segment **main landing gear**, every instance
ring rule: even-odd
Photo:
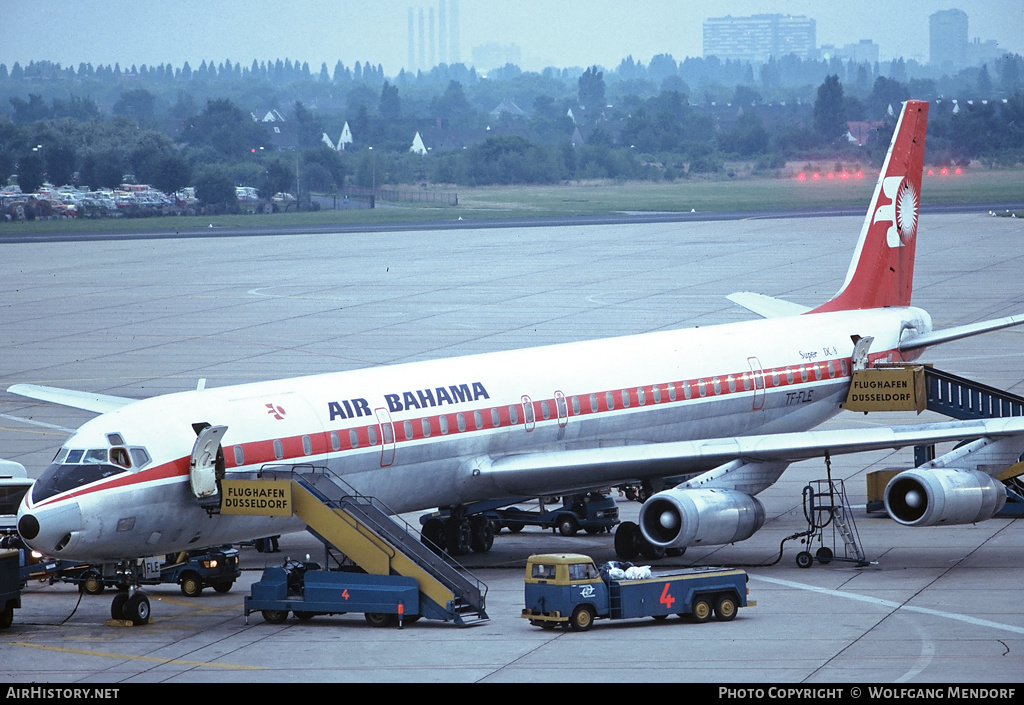
[[[444,552],[452,556],[468,554],[472,552],[482,553],[490,551],[493,545],[495,534],[495,527],[489,518],[480,515],[470,516],[455,514],[446,519],[432,518],[424,523],[421,532],[421,542],[437,554]]]
[[[632,561],[642,556],[646,560],[657,560],[667,556],[672,557],[682,556],[686,548],[671,548],[667,549],[655,546],[644,537],[637,523],[627,521],[619,524],[615,532],[614,544],[617,557],[625,561]]]

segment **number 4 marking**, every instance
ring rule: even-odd
[[[349,598],[349,594],[347,589],[345,589],[342,594],[342,597],[347,601]]]
[[[671,610],[672,606],[676,599],[669,594],[670,583],[665,583],[662,594],[660,599],[660,603],[664,605],[667,610]]]

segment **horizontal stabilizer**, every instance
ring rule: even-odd
[[[1024,324],[1024,314],[960,326],[943,330],[933,331],[927,334],[901,341],[898,348],[902,352],[923,348],[972,336],[991,331],[1014,326]]]
[[[753,462],[793,462],[833,455],[925,445],[986,437],[993,438],[1024,434],[1024,417],[956,421],[888,427],[826,430],[596,448],[494,457],[479,461],[477,478],[491,482],[495,488],[509,495],[547,494],[617,483],[626,478],[679,477],[703,472],[737,459]]]
[[[29,384],[17,384],[6,389],[9,393],[33,399],[98,413],[104,413],[113,411],[137,400],[115,396]]]
[[[809,307],[761,294],[750,292],[737,292],[726,296],[729,300],[765,318],[773,318],[799,315],[810,311]]]

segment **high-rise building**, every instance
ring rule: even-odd
[[[764,14],[745,17],[732,17],[710,18],[703,23],[703,57],[715,56],[723,60],[737,60],[763,64],[773,57],[778,58],[791,54],[801,58],[816,58],[816,20],[807,17],[776,14]]]
[[[441,64],[448,64],[448,37],[447,14],[447,7],[446,0],[439,0],[439,58]]]
[[[458,0],[439,0],[435,24],[435,9],[408,8],[408,49],[407,70],[412,72],[431,70],[438,60],[442,63],[457,63],[461,61],[459,26],[459,11]],[[414,15],[418,11],[418,24],[414,20]]]
[[[968,15],[957,8],[933,13],[929,18],[930,42],[930,60],[931,64],[947,65],[951,68],[958,68],[967,65],[968,37]]]
[[[451,63],[461,63],[461,48],[459,14],[459,0],[450,0],[450,41],[449,50]]]

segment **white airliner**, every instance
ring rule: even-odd
[[[730,543],[748,538],[764,524],[765,510],[756,495],[777,481],[790,462],[833,454],[974,439],[957,450],[895,477],[886,492],[886,511],[901,524],[919,526],[978,522],[992,517],[1005,501],[1005,488],[993,478],[1024,452],[1024,418],[947,422],[883,428],[817,431],[809,430],[837,414],[849,390],[854,364],[911,361],[932,345],[1024,322],[1019,316],[933,332],[929,314],[910,305],[928,103],[906,102],[866,217],[846,281],[835,298],[814,309],[746,292],[730,297],[766,319],[186,392],[140,400],[18,384],[8,392],[102,413],[71,436],[22,502],[17,525],[29,546],[54,557],[109,563],[297,530],[296,519],[225,516],[200,506],[217,495],[220,477],[250,478],[267,464],[309,464],[328,467],[363,494],[377,497],[396,512],[451,507],[451,518],[425,526],[423,530],[452,553],[490,548],[490,523],[465,515],[464,505],[481,500],[561,494],[623,483],[679,478],[681,483],[652,495],[642,507],[639,523],[620,530],[615,543],[644,542],[659,549]]]

